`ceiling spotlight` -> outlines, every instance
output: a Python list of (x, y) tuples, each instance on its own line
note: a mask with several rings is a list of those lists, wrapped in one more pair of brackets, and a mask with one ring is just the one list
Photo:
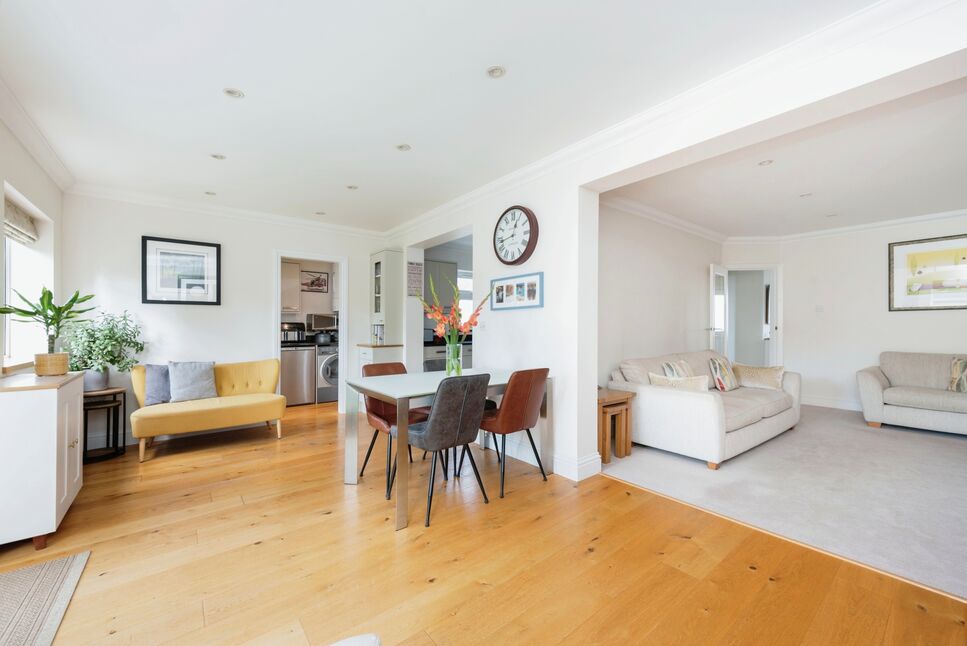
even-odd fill
[(836, 217), (839, 215), (836, 213), (831, 213), (824, 216), (827, 218), (831, 218)]
[(224, 88), (223, 93), (229, 97), (239, 99), (237, 98), (242, 98), (246, 95), (242, 91), (236, 88)]
[(758, 161), (758, 166), (766, 166), (770, 165), (774, 163), (774, 160), (770, 159), (766, 159), (759, 162)]
[(319, 216), (323, 216), (327, 214), (323, 211), (317, 211), (316, 210), (315, 215)]
[(215, 192), (209, 191), (205, 191), (205, 195), (211, 196), (215, 196), (216, 194)]
[(400, 151), (410, 151), (412, 147), (408, 144), (403, 143), (405, 144), (400, 144), (396, 146), (396, 149)]
[(503, 77), (506, 73), (505, 68), (501, 66), (492, 66), (487, 68), (486, 72), (489, 77), (493, 79), (497, 79)]
[(360, 187), (356, 185), (347, 185), (346, 188), (350, 190), (356, 190)]
[(225, 160), (226, 156), (222, 154), (212, 154), (210, 155), (213, 159), (218, 160)]
[(814, 194), (811, 192), (807, 192), (799, 195), (800, 198), (807, 198), (812, 196)]

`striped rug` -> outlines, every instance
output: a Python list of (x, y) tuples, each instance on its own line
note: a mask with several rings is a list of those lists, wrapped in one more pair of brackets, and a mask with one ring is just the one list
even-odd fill
[(48, 645), (52, 643), (91, 551), (87, 551), (67, 557), (48, 561), (9, 572), (0, 573), (0, 646), (31, 646)]

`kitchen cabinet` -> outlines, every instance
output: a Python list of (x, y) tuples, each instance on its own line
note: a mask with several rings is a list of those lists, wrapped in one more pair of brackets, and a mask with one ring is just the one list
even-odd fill
[(83, 372), (73, 372), (63, 376), (39, 377), (31, 373), (14, 374), (0, 379), (0, 408), (3, 412), (4, 422), (0, 429), (0, 491), (5, 492), (0, 498), (0, 544), (33, 537), (36, 549), (45, 548), (47, 535), (56, 530), (83, 484)]
[(284, 313), (299, 313), (301, 309), (300, 265), (297, 263), (281, 262), (281, 311)]
[(424, 300), (432, 303), (432, 296), (430, 286), (431, 275), (434, 287), (442, 305), (447, 306), (452, 302), (452, 289), (451, 284), (457, 284), (457, 264), (452, 262), (424, 260)]
[(363, 365), (378, 363), (404, 362), (403, 354), (404, 346), (395, 344), (391, 345), (359, 344), (359, 354), (360, 376)]
[(339, 312), (341, 308), (340, 297), (338, 273), (339, 264), (333, 264), (329, 283), (329, 287), (331, 295), (332, 307), (332, 312)]
[(370, 270), (370, 321), (372, 326), (382, 326), (382, 343), (386, 345), (401, 344), (403, 340), (403, 311), (405, 278), (404, 274), (403, 253), (397, 250), (384, 250), (371, 255)]
[[(431, 346), (425, 346), (423, 355), (424, 359), (424, 371), (445, 370), (446, 350), (446, 345), (433, 345)], [(462, 355), (462, 364), (463, 368), (473, 368), (472, 344), (463, 344)]]

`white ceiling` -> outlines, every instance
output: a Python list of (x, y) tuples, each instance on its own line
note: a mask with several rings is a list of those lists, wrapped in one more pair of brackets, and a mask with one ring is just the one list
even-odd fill
[[(79, 182), (169, 197), (317, 219), (338, 224), (384, 230), (871, 4), (873, 0), (692, 0), (568, 2), (557, 0), (508, 1), (371, 0), (366, 2), (230, 0), (84, 0), (3, 0), (0, 4), (0, 75)], [(506, 66), (506, 77), (492, 81), (484, 72), (491, 65)], [(247, 97), (236, 101), (221, 94), (222, 87), (240, 87)], [(211, 152), (228, 155), (224, 162), (210, 159)], [(413, 146), (405, 153), (394, 148), (403, 142)]]
[[(645, 207), (728, 236), (780, 236), (909, 217), (967, 209), (967, 78), (661, 175), (608, 192), (602, 198), (625, 198)], [(774, 160), (770, 165), (760, 166), (759, 161)]]

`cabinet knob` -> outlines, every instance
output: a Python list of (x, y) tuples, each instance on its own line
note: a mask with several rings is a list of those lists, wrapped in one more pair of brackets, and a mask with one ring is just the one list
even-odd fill
[(69, 448), (74, 448), (78, 445), (79, 441), (78, 439), (73, 439), (68, 445)]

